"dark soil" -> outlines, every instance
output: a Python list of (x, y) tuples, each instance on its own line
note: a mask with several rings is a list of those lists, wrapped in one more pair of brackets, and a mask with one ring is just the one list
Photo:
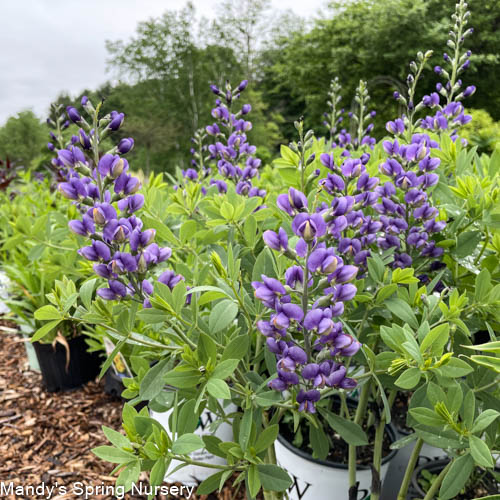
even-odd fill
[(410, 400), (412, 394), (398, 392), (393, 405), (392, 412), (392, 422), (393, 424), (399, 432), (410, 434), (413, 430), (406, 425), (406, 421)]
[[(110, 476), (114, 466), (95, 457), (90, 450), (97, 446), (109, 444), (101, 430), (102, 424), (120, 431), (123, 401), (103, 393), (103, 382), (92, 381), (80, 389), (67, 392), (49, 393), (43, 389), (41, 375), (29, 370), (22, 336), (7, 334), (14, 325), (0, 318), (0, 352), (2, 359), (0, 366), (0, 482), (35, 486), (40, 484), (66, 486), (69, 493), (77, 482), (97, 486), (114, 484), (115, 477)], [(220, 493), (207, 496), (192, 495), (191, 500), (246, 500), (243, 484), (235, 498), (231, 479)], [(68, 494), (51, 497), (58, 500), (74, 498), (74, 493)], [(92, 495), (92, 499), (107, 500), (112, 496), (108, 495)], [(127, 499), (142, 499), (146, 497), (126, 495)], [(168, 499), (184, 499), (184, 497), (168, 495)], [(147, 475), (140, 478), (147, 487)], [(23, 497), (12, 496), (7, 499), (16, 500)], [(166, 496), (160, 495), (155, 498), (163, 500)]]
[[(329, 427), (324, 428), (325, 433), (330, 440), (329, 453), (325, 460), (339, 464), (348, 464), (348, 444), (336, 433)], [(288, 422), (280, 424), (280, 434), (289, 442), (305, 453), (312, 455), (312, 448), (309, 441), (309, 430), (305, 420), (301, 422), (302, 427), (301, 429), (303, 438), (302, 442), (299, 446), (294, 443), (295, 435), (292, 422)], [(368, 465), (372, 463), (373, 459), (373, 444), (357, 447), (357, 465)], [(389, 448), (392, 442), (387, 431), (384, 433), (382, 458), (387, 456), (393, 451)], [(364, 428), (369, 440), (369, 443), (373, 443), (375, 436), (375, 427), (371, 425), (370, 429)], [(331, 411), (339, 411), (335, 407)]]
[[(494, 495), (500, 493), (500, 485), (491, 474), (485, 472), (478, 469), (473, 475), (473, 483), (475, 484), (466, 485), (464, 491), (455, 496), (453, 500), (465, 500), (478, 499), (487, 496)], [(423, 470), (418, 479), (419, 485), (423, 491), (427, 491), (429, 487), (429, 483), (433, 481), (437, 476), (439, 471), (437, 471), (433, 474), (427, 470)]]

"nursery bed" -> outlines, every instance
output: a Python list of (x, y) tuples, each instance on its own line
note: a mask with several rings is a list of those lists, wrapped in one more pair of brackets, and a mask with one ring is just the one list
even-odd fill
[[(101, 383), (91, 382), (81, 389), (62, 393), (47, 393), (42, 388), (40, 374), (29, 370), (22, 336), (8, 335), (0, 332), (0, 351), (2, 358), (0, 365), (0, 482), (18, 485), (37, 485), (43, 482), (47, 485), (66, 485), (69, 492), (76, 481), (97, 486), (114, 484), (114, 478), (109, 476), (114, 466), (97, 458), (89, 451), (94, 447), (108, 443), (101, 431), (102, 424), (115, 429), (120, 429), (122, 402), (105, 394)], [(231, 500), (232, 488), (228, 485), (219, 495), (191, 496), (192, 500)], [(58, 500), (74, 498), (73, 494), (51, 497)], [(92, 495), (96, 499), (110, 499), (109, 495)], [(137, 499), (146, 497), (127, 495), (129, 499)], [(243, 500), (246, 496), (238, 495), (236, 499)], [(166, 499), (166, 496), (157, 496), (156, 499)], [(185, 498), (168, 495), (168, 498)], [(20, 498), (13, 495), (8, 500)]]

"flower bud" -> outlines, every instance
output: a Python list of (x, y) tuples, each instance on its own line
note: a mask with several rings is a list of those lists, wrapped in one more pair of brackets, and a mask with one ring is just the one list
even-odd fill
[(75, 123), (79, 123), (82, 119), (80, 114), (76, 108), (72, 106), (68, 106), (66, 109), (68, 117)]
[(132, 138), (125, 138), (121, 139), (118, 145), (118, 152), (121, 154), (125, 154), (129, 152), (134, 146), (134, 139)]

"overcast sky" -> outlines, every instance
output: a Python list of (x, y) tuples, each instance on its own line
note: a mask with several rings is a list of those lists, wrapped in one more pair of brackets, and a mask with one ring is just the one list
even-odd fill
[[(174, 0), (0, 0), (0, 126), (10, 116), (26, 109), (31, 109), (44, 119), (50, 103), (62, 90), (74, 95), (86, 88), (95, 88), (112, 77), (106, 70), (106, 57), (105, 40), (126, 39), (133, 35), (138, 22), (161, 15), (165, 10), (178, 8), (186, 2)], [(273, 8), (277, 10), (291, 9), (303, 17), (313, 15), (325, 4), (324, 0), (273, 0)], [(193, 0), (197, 10), (202, 16), (213, 17), (218, 0)]]

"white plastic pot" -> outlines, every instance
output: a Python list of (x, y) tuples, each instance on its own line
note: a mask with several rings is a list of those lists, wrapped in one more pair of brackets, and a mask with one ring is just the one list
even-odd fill
[[(310, 500), (343, 499), (348, 497), (349, 481), (347, 465), (324, 460), (315, 459), (310, 455), (296, 448), (279, 435), (275, 443), (275, 448), (277, 463), (288, 472), (293, 482), (292, 486), (288, 490), (289, 500)], [(372, 480), (372, 474), (370, 468), (363, 466), (357, 466), (356, 480), (359, 481), (358, 500), (369, 499)], [(382, 460), (381, 475), (382, 483), (388, 470), (390, 461), (396, 454), (395, 450)], [(395, 433), (389, 425), (387, 429), (391, 436), (391, 440), (395, 442)]]
[[(173, 470), (182, 463), (173, 459), (165, 476), (165, 481), (169, 483), (180, 483), (191, 486), (195, 486), (200, 482), (213, 475), (216, 470), (200, 466), (189, 465), (175, 471)], [(206, 410), (201, 414), (199, 424), (194, 433), (200, 436), (209, 435), (213, 435), (225, 442), (233, 440), (233, 431), (232, 426), (224, 422), (214, 431), (210, 429), (211, 424), (217, 420), (217, 416), (208, 410)], [(210, 464), (224, 465), (226, 463), (225, 459), (215, 456), (204, 449), (200, 449), (188, 455), (194, 460)], [(150, 410), (150, 416), (156, 420), (162, 425), (170, 436), (169, 417), (173, 411), (173, 409), (163, 413), (158, 413)], [(231, 413), (237, 410), (236, 406), (231, 403), (225, 409), (226, 414)], [(224, 401), (220, 401), (222, 405)], [(174, 471), (173, 474), (169, 471)]]

